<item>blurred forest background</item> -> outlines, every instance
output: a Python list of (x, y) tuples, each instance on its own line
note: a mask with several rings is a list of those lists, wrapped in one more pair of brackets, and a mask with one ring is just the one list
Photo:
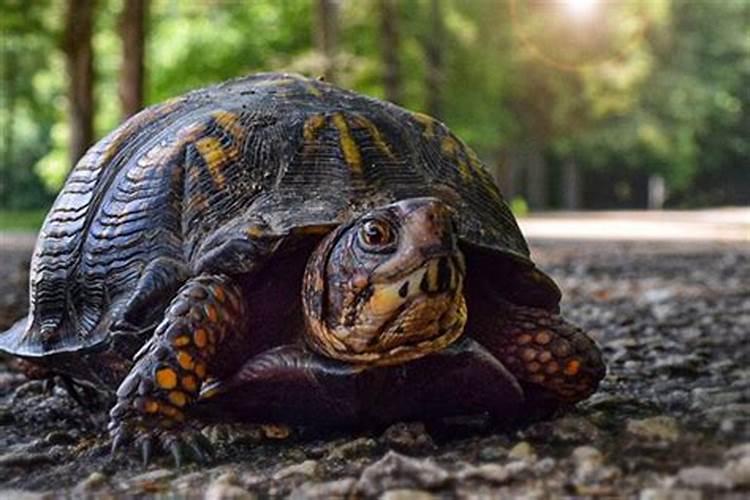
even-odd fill
[(750, 204), (750, 0), (97, 0), (0, 0), (0, 105), (0, 225), (37, 225), (73, 164), (86, 148), (137, 110), (193, 88), (258, 71), (292, 71), (314, 76), (439, 117), (477, 151), (517, 210), (689, 207)]

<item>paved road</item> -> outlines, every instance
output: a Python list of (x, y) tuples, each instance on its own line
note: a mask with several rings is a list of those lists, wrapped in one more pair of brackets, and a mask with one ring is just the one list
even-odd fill
[(525, 235), (531, 238), (578, 239), (616, 240), (727, 241), (750, 242), (750, 208), (725, 208), (697, 211), (632, 211), (610, 212), (555, 212), (535, 214), (521, 219), (519, 223)]

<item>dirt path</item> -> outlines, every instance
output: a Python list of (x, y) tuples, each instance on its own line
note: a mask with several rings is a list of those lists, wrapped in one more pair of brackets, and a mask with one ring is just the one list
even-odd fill
[[(745, 242), (728, 240), (720, 243), (564, 241), (534, 240), (531, 245), (538, 261), (555, 277), (565, 292), (564, 313), (588, 329), (604, 349), (610, 370), (599, 393), (568, 415), (511, 433), (499, 433), (480, 419), (460, 419), (430, 428), (418, 423), (395, 425), (384, 431), (352, 434), (322, 434), (312, 429), (294, 429), (290, 435), (278, 429), (243, 426), (218, 426), (205, 431), (218, 448), (218, 460), (209, 467), (188, 466), (174, 471), (167, 460), (159, 460), (144, 471), (135, 459), (109, 459), (104, 413), (85, 414), (59, 388), (48, 394), (40, 382), (27, 382), (0, 361), (0, 498), (16, 496), (22, 490), (47, 498), (84, 495), (173, 494), (199, 498), (206, 492), (213, 498), (252, 498), (256, 495), (307, 498), (361, 497), (404, 498), (445, 498), (496, 495), (552, 498), (566, 495), (634, 497), (645, 499), (694, 498), (746, 498), (750, 493), (750, 281), (750, 248)], [(6, 326), (25, 309), (25, 268), (31, 246), (0, 246), (0, 327)]]

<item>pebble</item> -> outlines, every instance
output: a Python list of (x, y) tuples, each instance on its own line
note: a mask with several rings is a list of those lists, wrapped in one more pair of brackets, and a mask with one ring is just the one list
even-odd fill
[(318, 483), (312, 483), (310, 482), (304, 483), (294, 490), (289, 496), (290, 500), (318, 500), (341, 499), (351, 498), (351, 493), (357, 481), (353, 478), (345, 478), (337, 480)]
[(78, 496), (98, 490), (107, 484), (108, 478), (104, 473), (96, 471), (93, 472), (87, 477), (81, 481), (75, 486), (74, 491), (75, 496)]
[(0, 489), (0, 500), (45, 500), (53, 498), (55, 496), (52, 494), (40, 493), (16, 489)]
[(534, 448), (526, 441), (521, 441), (511, 448), (511, 449), (508, 453), (508, 458), (512, 459), (523, 460), (533, 462), (536, 458), (536, 454)]
[(258, 496), (246, 490), (239, 484), (239, 480), (234, 472), (228, 472), (221, 475), (209, 484), (204, 496), (204, 500), (255, 500)]
[(49, 444), (56, 445), (68, 445), (76, 443), (76, 438), (70, 434), (66, 432), (60, 431), (53, 431), (44, 436), (44, 441)]
[(732, 482), (725, 471), (721, 468), (702, 466), (696, 466), (681, 469), (678, 474), (679, 483), (689, 487), (702, 488), (729, 489), (733, 486)]
[(47, 453), (41, 453), (17, 451), (18, 452), (10, 452), (0, 455), (0, 467), (32, 467), (37, 465), (50, 463), (54, 462), (53, 458)]
[(702, 500), (703, 496), (700, 491), (684, 489), (651, 488), (650, 488), (641, 490), (639, 497), (639, 500)]
[(738, 486), (750, 486), (750, 455), (748, 455), (736, 460), (729, 461), (724, 468), (727, 477), (732, 483)]
[(640, 438), (648, 440), (672, 442), (676, 441), (680, 434), (677, 422), (673, 417), (662, 415), (638, 420), (636, 419), (628, 419), (626, 423), (626, 431), (631, 434)]
[(279, 481), (291, 476), (300, 475), (310, 477), (315, 476), (318, 468), (318, 462), (314, 460), (305, 460), (303, 462), (285, 467), (279, 470), (273, 475), (273, 480)]
[(511, 475), (506, 467), (498, 464), (483, 464), (478, 466), (467, 465), (465, 468), (458, 472), (456, 476), (461, 482), (469, 479), (478, 479), (499, 484), (509, 482)]
[(412, 488), (423, 489), (421, 488), (434, 489), (444, 486), (450, 481), (450, 474), (442, 468), (429, 459), (419, 459), (408, 457), (390, 450), (384, 457), (364, 469), (355, 486), (357, 492), (367, 497), (374, 497), (389, 489)]
[(378, 500), (432, 500), (436, 498), (434, 495), (426, 491), (414, 489), (402, 488), (404, 489), (395, 489), (387, 491), (380, 496)]
[(383, 435), (383, 439), (386, 445), (390, 448), (403, 453), (409, 453), (416, 454), (425, 453), (436, 449), (435, 444), (427, 432), (424, 424), (420, 422), (412, 422), (408, 423), (397, 423), (387, 428)]
[(343, 460), (367, 456), (377, 449), (378, 445), (374, 439), (361, 437), (335, 447), (329, 452), (326, 458), (328, 460)]

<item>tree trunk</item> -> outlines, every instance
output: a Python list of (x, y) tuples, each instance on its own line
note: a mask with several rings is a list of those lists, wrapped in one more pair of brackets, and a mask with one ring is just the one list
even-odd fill
[(442, 15), (441, 0), (431, 0), (430, 5), (429, 22), (430, 26), (429, 33), (424, 42), (426, 61), (426, 112), (431, 115), (438, 118), (441, 116), (442, 108), (441, 96), (442, 78), (442, 42), (444, 38), (444, 28)]
[(401, 72), (398, 55), (400, 41), (398, 4), (397, 0), (379, 0), (380, 20), (380, 33), (383, 62), (383, 79), (386, 99), (397, 104), (402, 104)]
[(538, 144), (532, 142), (529, 146), (526, 152), (527, 179), (528, 181), (527, 189), (528, 199), (527, 201), (531, 209), (538, 210), (547, 208), (548, 203), (547, 188), (547, 167), (545, 159)]
[(580, 207), (580, 193), (581, 177), (579, 165), (575, 160), (568, 160), (563, 164), (562, 181), (562, 193), (563, 207), (567, 210), (578, 210)]
[(123, 57), (120, 70), (119, 89), (119, 94), (123, 119), (127, 118), (138, 112), (143, 107), (144, 95), (144, 64), (145, 42), (145, 28), (147, 20), (148, 0), (125, 0), (119, 21), (119, 29), (122, 42)]
[(3, 73), (2, 78), (3, 85), (4, 113), (0, 116), (2, 123), (3, 156), (0, 171), (0, 207), (6, 207), (10, 205), (11, 192), (14, 182), (14, 172), (11, 166), (14, 158), (14, 120), (16, 113), (18, 82), (17, 74), (18, 60), (18, 52), (7, 42), (7, 47), (3, 47), (4, 57)]
[(323, 56), (323, 77), (328, 81), (334, 83), (336, 80), (336, 60), (338, 29), (338, 9), (337, 0), (317, 0), (315, 9), (314, 38), (317, 51)]
[(69, 81), (69, 115), (70, 137), (70, 151), (71, 167), (75, 164), (93, 142), (93, 114), (94, 110), (93, 87), (94, 72), (93, 67), (92, 33), (93, 29), (94, 0), (68, 0), (67, 5), (63, 46), (66, 57), (66, 65)]

